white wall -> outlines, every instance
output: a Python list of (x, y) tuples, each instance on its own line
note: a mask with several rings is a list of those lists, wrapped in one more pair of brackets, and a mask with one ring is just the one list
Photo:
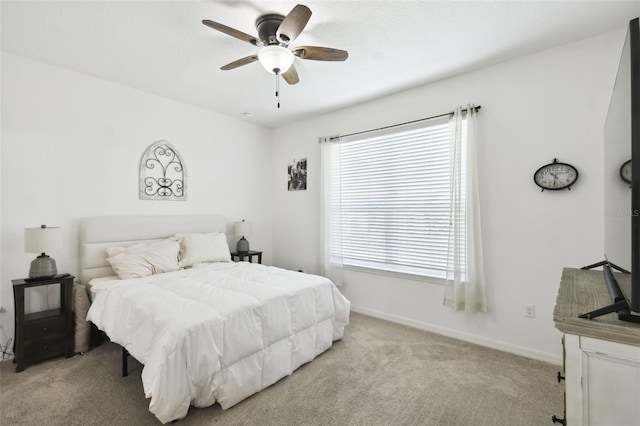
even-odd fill
[[(77, 73), (10, 54), (2, 54), (2, 147), (1, 168), (2, 176), (0, 304), (7, 310), (0, 318), (4, 328), (0, 334), (3, 345), (13, 334), (13, 300), (11, 279), (26, 277), (31, 260), (37, 255), (24, 253), (23, 229), (43, 224), (61, 226), (64, 234), (64, 248), (53, 255), (59, 272), (78, 273), (78, 223), (84, 217), (102, 215), (219, 213), (227, 217), (229, 223), (243, 218), (253, 222), (253, 233), (249, 239), (253, 248), (265, 250), (264, 263), (271, 263), (271, 201), (272, 185), (270, 181), (272, 146), (270, 129)], [(181, 154), (187, 170), (187, 201), (143, 201), (138, 199), (138, 170), (140, 158), (147, 147), (158, 140), (167, 140)], [(55, 291), (36, 290), (27, 301), (27, 310), (38, 310), (57, 303)]]
[[(452, 313), (442, 305), (443, 286), (382, 275), (348, 272), (343, 290), (356, 310), (544, 360), (560, 362), (559, 334), (553, 326), (552, 313), (562, 266), (581, 266), (601, 259), (603, 246), (602, 155), (602, 129), (624, 35), (620, 30), (353, 107), (272, 130), (98, 79), (9, 54), (2, 54), (1, 248), (0, 303), (8, 312), (0, 315), (2, 344), (13, 335), (13, 300), (10, 279), (24, 277), (34, 255), (23, 253), (23, 228), (45, 223), (64, 227), (65, 249), (53, 254), (60, 271), (77, 272), (77, 228), (81, 217), (110, 214), (221, 213), (232, 221), (242, 218), (254, 221), (251, 245), (265, 251), (265, 263), (292, 269), (319, 272), (319, 136), (353, 132), (439, 114), (455, 106), (472, 102), (483, 105), (479, 117), (481, 187), (489, 314)], [(140, 201), (137, 194), (138, 162), (146, 146), (163, 138), (177, 149), (185, 160), (188, 176), (188, 202)], [(555, 157), (578, 166), (581, 179), (571, 191), (540, 193), (530, 178), (535, 170)], [(291, 160), (307, 157), (309, 176), (307, 191), (287, 192), (286, 166)], [(34, 310), (55, 302), (55, 295), (35, 293), (27, 307)], [(524, 319), (524, 303), (536, 304), (536, 319)]]
[[(559, 363), (561, 358), (560, 334), (554, 327), (552, 317), (561, 271), (564, 266), (580, 267), (602, 259), (603, 251), (603, 217), (602, 180), (603, 126), (624, 36), (621, 30), (500, 64), (436, 83), (276, 129), (274, 133), (274, 265), (290, 268), (304, 267), (309, 272), (319, 272), (319, 137), (364, 130), (435, 115), (470, 102), (483, 105), (479, 115), (479, 168), (489, 313), (475, 315), (453, 312), (442, 306), (443, 285), (359, 272), (347, 272), (342, 290), (351, 301), (355, 310), (536, 358)], [(554, 158), (574, 164), (579, 169), (580, 179), (570, 191), (541, 191), (532, 181), (533, 171)], [(286, 165), (292, 158), (308, 157), (308, 191), (289, 193), (286, 189)], [(535, 304), (536, 319), (524, 318), (525, 304)]]

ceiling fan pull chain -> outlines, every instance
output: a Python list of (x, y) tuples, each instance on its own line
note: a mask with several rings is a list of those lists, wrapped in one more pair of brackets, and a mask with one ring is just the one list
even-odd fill
[(276, 71), (275, 75), (276, 77), (276, 89), (277, 105), (278, 110), (280, 107), (280, 98), (279, 79), (279, 75)]

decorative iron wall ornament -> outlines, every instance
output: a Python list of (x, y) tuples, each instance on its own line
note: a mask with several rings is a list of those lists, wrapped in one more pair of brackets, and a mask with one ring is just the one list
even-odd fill
[(186, 200), (186, 172), (182, 158), (178, 152), (166, 141), (158, 141), (148, 147), (141, 158), (139, 175), (140, 177), (140, 199), (147, 200)]

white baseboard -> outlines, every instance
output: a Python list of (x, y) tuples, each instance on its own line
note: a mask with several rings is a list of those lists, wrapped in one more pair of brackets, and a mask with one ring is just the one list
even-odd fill
[(374, 317), (442, 335), (475, 344), (498, 350), (533, 359), (550, 363), (556, 365), (562, 365), (562, 358), (558, 355), (540, 351), (533, 349), (499, 341), (448, 328), (422, 322), (392, 314), (352, 304), (351, 309), (352, 311)]

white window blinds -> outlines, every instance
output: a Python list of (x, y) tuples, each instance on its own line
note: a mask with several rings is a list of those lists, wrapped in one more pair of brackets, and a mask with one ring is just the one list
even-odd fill
[(343, 265), (347, 265), (442, 278), (446, 278), (447, 253), (450, 217), (450, 159), (448, 118), (436, 119), (342, 138), (341, 143), (334, 144), (333, 155), (340, 158), (332, 164), (339, 164), (330, 172), (334, 180), (332, 199), (340, 201), (339, 217), (331, 221), (332, 256), (341, 257)]

